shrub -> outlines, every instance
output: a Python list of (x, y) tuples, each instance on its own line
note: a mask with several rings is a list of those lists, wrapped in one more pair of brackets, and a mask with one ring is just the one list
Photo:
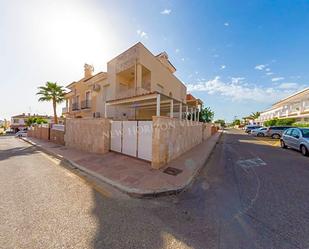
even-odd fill
[(294, 123), (293, 126), (298, 127), (309, 128), (309, 123)]
[(295, 119), (293, 118), (286, 118), (284, 119), (279, 119), (276, 121), (276, 125), (280, 126), (289, 125), (293, 125), (291, 124), (295, 123)]
[(294, 122), (295, 124), (295, 119), (293, 118), (289, 118), (281, 119), (275, 118), (270, 120), (269, 120), (265, 122), (264, 121), (264, 126), (268, 127), (271, 126), (287, 126), (285, 125), (289, 126), (293, 124)]
[(271, 126), (275, 126), (278, 119), (279, 118), (276, 118), (269, 120), (265, 122), (264, 121), (264, 126), (268, 127)]

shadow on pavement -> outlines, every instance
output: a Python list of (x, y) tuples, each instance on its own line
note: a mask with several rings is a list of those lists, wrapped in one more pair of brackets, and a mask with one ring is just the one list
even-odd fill
[[(189, 189), (177, 195), (147, 200), (132, 199), (120, 200), (104, 197), (94, 191), (95, 207), (92, 213), (98, 218), (98, 230), (93, 242), (93, 248), (135, 248), (139, 249), (184, 248), (204, 249), (209, 248), (290, 248), (304, 248), (309, 243), (305, 236), (308, 225), (306, 220), (300, 218), (304, 216), (303, 208), (308, 206), (305, 196), (308, 188), (303, 177), (301, 186), (296, 184), (292, 185), (293, 181), (301, 175), (301, 167), (298, 172), (290, 167), (291, 163), (297, 156), (292, 154), (288, 160), (282, 156), (285, 152), (278, 148), (262, 144), (255, 143), (253, 139), (243, 134), (227, 134), (224, 142), (220, 141), (218, 145), (206, 166)], [(291, 201), (290, 205), (281, 206), (287, 196), (286, 192), (303, 191), (303, 197), (297, 199), (289, 197)], [(301, 166), (305, 166), (307, 161), (300, 157)], [(260, 155), (264, 160), (258, 160)], [(298, 231), (301, 226), (303, 231)]]
[(4, 150), (0, 150), (0, 161), (10, 159), (8, 158), (15, 157), (29, 155), (38, 153), (38, 150), (33, 146), (29, 146), (31, 147), (16, 147)]

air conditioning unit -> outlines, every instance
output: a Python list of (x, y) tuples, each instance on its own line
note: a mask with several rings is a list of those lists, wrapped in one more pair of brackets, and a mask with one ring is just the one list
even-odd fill
[(94, 84), (93, 87), (93, 91), (100, 91), (101, 87), (99, 84)]

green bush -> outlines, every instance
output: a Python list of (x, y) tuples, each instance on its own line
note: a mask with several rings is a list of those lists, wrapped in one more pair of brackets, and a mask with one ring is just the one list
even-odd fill
[(283, 119), (278, 119), (276, 123), (277, 126), (282, 126), (287, 125), (289, 126), (293, 124), (293, 122), (294, 124), (296, 120), (293, 118), (287, 118)]
[(289, 118), (281, 119), (276, 118), (269, 120), (265, 122), (264, 121), (264, 126), (268, 127), (271, 126), (290, 126), (294, 124), (295, 123), (295, 119), (293, 118)]
[(298, 127), (300, 127), (309, 128), (309, 123), (294, 123), (293, 126)]
[(269, 120), (265, 122), (264, 121), (264, 126), (268, 127), (271, 126), (275, 126), (278, 119), (279, 118), (276, 118)]
[(216, 124), (220, 124), (222, 126), (220, 127), (225, 127), (225, 121), (220, 119), (213, 122)]

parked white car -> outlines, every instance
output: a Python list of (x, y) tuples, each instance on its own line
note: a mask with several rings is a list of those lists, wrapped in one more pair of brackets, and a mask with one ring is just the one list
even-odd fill
[(251, 130), (251, 134), (254, 136), (261, 137), (267, 136), (267, 129), (268, 131), (267, 127), (262, 127), (257, 129)]
[(27, 131), (18, 131), (15, 135), (15, 137), (27, 137)]

